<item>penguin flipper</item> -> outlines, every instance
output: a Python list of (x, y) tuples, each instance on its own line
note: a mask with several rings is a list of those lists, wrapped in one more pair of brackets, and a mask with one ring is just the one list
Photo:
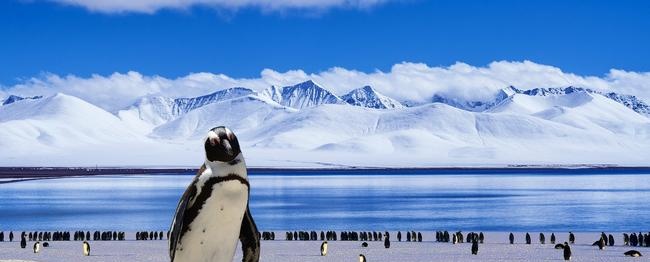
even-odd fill
[(177, 208), (175, 212), (175, 216), (172, 222), (170, 230), (169, 243), (169, 253), (171, 261), (173, 262), (177, 245), (180, 239), (184, 224), (184, 219), (185, 211), (189, 208), (188, 204), (190, 200), (196, 197), (196, 186), (195, 186), (198, 181), (198, 176), (205, 171), (206, 167), (204, 163), (199, 170), (196, 176), (190, 185), (186, 190), (179, 201)]
[(260, 255), (260, 240), (258, 235), (258, 231), (255, 223), (250, 213), (248, 204), (242, 221), (239, 238), (242, 244), (242, 251), (243, 253), (242, 262), (258, 262)]

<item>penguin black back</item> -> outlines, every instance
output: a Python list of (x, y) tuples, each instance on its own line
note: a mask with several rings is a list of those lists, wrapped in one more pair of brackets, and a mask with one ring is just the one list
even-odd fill
[(642, 255), (639, 251), (635, 250), (630, 250), (624, 253), (625, 256), (636, 257), (641, 257)]
[(472, 255), (476, 255), (478, 254), (479, 244), (478, 246), (478, 241), (475, 239), (472, 243), (471, 251)]
[(515, 234), (511, 233), (509, 235), (509, 240), (510, 244), (514, 244), (514, 235)]
[(571, 248), (567, 242), (565, 242), (564, 245), (563, 252), (563, 256), (566, 261), (570, 260), (572, 256)]
[(526, 233), (525, 237), (526, 243), (527, 244), (531, 244), (532, 240), (531, 242), (531, 237), (529, 233)]

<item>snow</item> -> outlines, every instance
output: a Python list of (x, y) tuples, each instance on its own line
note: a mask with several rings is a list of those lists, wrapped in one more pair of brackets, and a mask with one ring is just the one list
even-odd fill
[(349, 104), (358, 106), (381, 109), (387, 109), (400, 108), (404, 107), (401, 103), (378, 92), (369, 86), (365, 86), (365, 87), (352, 90), (341, 98)]
[[(563, 251), (554, 249), (554, 245), (549, 242), (542, 246), (537, 240), (538, 233), (530, 232), (533, 240), (531, 245), (522, 244), (525, 232), (514, 232), (516, 238), (514, 246), (507, 243), (508, 232), (485, 232), (485, 243), (479, 245), (478, 256), (471, 255), (471, 244), (467, 243), (454, 244), (434, 242), (434, 232), (423, 232), (423, 242), (397, 242), (395, 232), (391, 232), (391, 248), (385, 249), (382, 241), (368, 241), (368, 248), (361, 247), (361, 241), (328, 241), (328, 256), (320, 256), (321, 241), (288, 241), (280, 240), (285, 233), (277, 231), (275, 240), (261, 241), (260, 261), (265, 262), (281, 261), (286, 262), (319, 261), (358, 261), (359, 254), (364, 254), (368, 261), (533, 261), (552, 260), (563, 261)], [(120, 241), (90, 241), (91, 255), (87, 257), (82, 256), (82, 250), (80, 241), (49, 242), (50, 246), (35, 254), (31, 250), (31, 241), (26, 249), (21, 249), (18, 242), (0, 242), (0, 261), (90, 261), (101, 262), (124, 261), (169, 261), (167, 240), (139, 241), (132, 240)], [(576, 233), (576, 243), (571, 245), (572, 261), (621, 261), (644, 260), (644, 258), (632, 258), (624, 256), (624, 252), (634, 249), (647, 256), (647, 247), (622, 246), (622, 234), (613, 232), (617, 245), (600, 250), (590, 244), (599, 238), (599, 233), (591, 232), (589, 233)], [(569, 234), (555, 232), (559, 243), (567, 240)], [(233, 261), (241, 261), (241, 248), (238, 247)], [(545, 232), (547, 241), (550, 237), (550, 232)], [(128, 232), (126, 237), (135, 235)]]
[(249, 166), (270, 167), (415, 167), (541, 165), (603, 165), (647, 166), (650, 161), (650, 119), (608, 95), (580, 88), (518, 90), (512, 87), (501, 90), (491, 107), (484, 111), (464, 110), (445, 103), (432, 103), (402, 108), (370, 87), (355, 90), (348, 98), (354, 98), (350, 105), (313, 82), (309, 81), (293, 86), (281, 88), (272, 87), (260, 93), (244, 88), (232, 88), (193, 98), (175, 98), (147, 97), (130, 107), (113, 114), (78, 98), (63, 94), (37, 99), (23, 99), (0, 107), (0, 165), (11, 166), (198, 166), (202, 158), (201, 141), (207, 130), (219, 125), (226, 125), (238, 135)]

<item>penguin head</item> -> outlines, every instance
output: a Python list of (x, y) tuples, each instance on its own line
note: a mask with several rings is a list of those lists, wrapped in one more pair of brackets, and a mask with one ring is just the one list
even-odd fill
[(205, 140), (204, 145), (207, 160), (211, 162), (229, 162), (234, 160), (241, 152), (240, 146), (237, 138), (231, 130), (223, 126), (219, 126), (210, 130)]

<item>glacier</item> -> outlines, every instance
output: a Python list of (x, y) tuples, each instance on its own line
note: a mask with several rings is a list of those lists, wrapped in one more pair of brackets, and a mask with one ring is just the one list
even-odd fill
[(195, 167), (203, 161), (201, 142), (206, 131), (217, 125), (228, 125), (238, 136), (249, 165), (256, 167), (310, 167), (317, 168), (394, 167), (499, 167), (515, 165), (568, 166), (584, 165), (647, 166), (650, 161), (650, 106), (635, 96), (571, 86), (522, 90), (512, 86), (504, 88), (485, 101), (464, 101), (437, 94), (427, 103), (416, 104), (391, 98), (366, 85), (339, 96), (310, 80), (291, 86), (279, 87), (272, 86), (259, 92), (243, 87), (226, 88), (199, 97), (143, 97), (128, 107), (112, 113), (79, 98), (61, 93), (47, 97), (7, 97), (0, 108), (0, 166), (95, 166), (118, 167)]

